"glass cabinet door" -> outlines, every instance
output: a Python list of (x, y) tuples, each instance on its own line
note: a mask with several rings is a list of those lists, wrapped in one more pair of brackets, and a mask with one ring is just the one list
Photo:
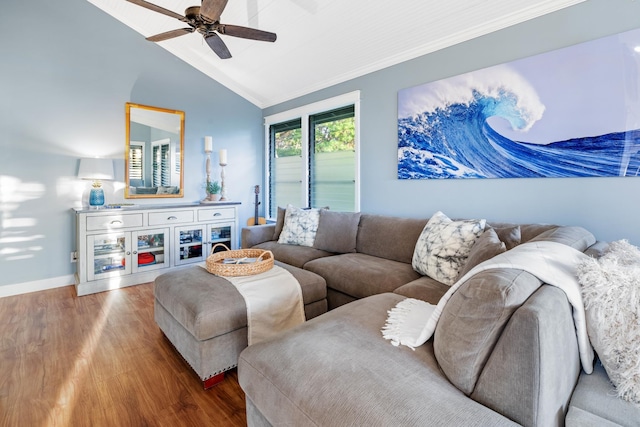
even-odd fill
[(114, 233), (110, 234), (87, 236), (88, 262), (88, 270), (87, 275), (89, 280), (118, 276), (131, 273), (130, 256), (130, 233)]
[[(207, 230), (208, 230), (207, 234), (209, 238), (207, 243), (209, 244), (207, 255), (217, 252), (229, 249), (236, 249), (232, 239), (234, 224), (222, 224), (208, 225)], [(226, 249), (222, 246), (222, 245), (226, 246)], [(221, 245), (216, 246), (217, 244)]]
[(155, 230), (147, 230), (133, 233), (132, 239), (134, 243), (132, 262), (133, 273), (138, 272), (165, 268), (170, 266), (169, 235), (169, 229), (157, 229)]
[(184, 227), (175, 227), (176, 251), (176, 265), (185, 264), (195, 262), (204, 261), (206, 256), (203, 249), (204, 226), (184, 226)]

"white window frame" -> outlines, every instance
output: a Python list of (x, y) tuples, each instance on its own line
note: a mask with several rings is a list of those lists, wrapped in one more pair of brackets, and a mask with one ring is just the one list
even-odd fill
[[(302, 148), (301, 152), (302, 160), (305, 166), (301, 180), (308, 193), (310, 187), (309, 154), (309, 116), (333, 110), (354, 104), (355, 150), (355, 211), (360, 212), (360, 130), (359, 126), (360, 120), (360, 91), (354, 91), (345, 94), (264, 117), (265, 140), (265, 169), (264, 194), (266, 203), (265, 214), (271, 213), (270, 198), (270, 126), (292, 120), (301, 119)], [(306, 194), (302, 194), (299, 206), (307, 206)]]

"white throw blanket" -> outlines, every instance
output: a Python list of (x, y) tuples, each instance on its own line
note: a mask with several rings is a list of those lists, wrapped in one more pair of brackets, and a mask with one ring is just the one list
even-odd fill
[(274, 266), (271, 270), (256, 275), (232, 277), (221, 276), (233, 284), (244, 298), (247, 308), (248, 344), (252, 345), (285, 331), (305, 321), (305, 316), (301, 289), (299, 284), (292, 274), (282, 267)]
[(576, 274), (577, 263), (589, 258), (585, 254), (569, 246), (560, 243), (544, 241), (523, 243), (476, 266), (455, 283), (440, 300), (436, 306), (419, 300), (409, 298), (398, 303), (389, 313), (387, 321), (382, 330), (384, 338), (391, 340), (393, 345), (406, 345), (412, 349), (425, 343), (433, 334), (440, 316), (447, 302), (464, 282), (479, 272), (491, 269), (504, 268), (519, 269), (529, 272), (545, 283), (558, 287), (564, 291), (573, 309), (573, 315), (582, 366), (586, 373), (591, 373), (593, 369), (594, 353), (587, 334), (585, 311), (580, 286)]

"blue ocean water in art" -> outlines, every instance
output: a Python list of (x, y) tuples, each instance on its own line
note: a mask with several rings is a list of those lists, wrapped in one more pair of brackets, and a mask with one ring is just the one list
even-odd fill
[(496, 178), (541, 177), (640, 176), (640, 129), (540, 144), (515, 141), (503, 136), (491, 127), (489, 118), (499, 117), (508, 121), (514, 129), (523, 129), (530, 125), (530, 119), (515, 92), (504, 89), (488, 94), (473, 90), (467, 101), (443, 103), (424, 112), (398, 119), (398, 179), (454, 178)]

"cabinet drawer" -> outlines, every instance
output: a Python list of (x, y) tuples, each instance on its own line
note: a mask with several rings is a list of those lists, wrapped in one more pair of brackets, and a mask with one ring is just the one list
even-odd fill
[(89, 231), (117, 229), (135, 227), (141, 227), (143, 224), (143, 216), (142, 212), (137, 214), (126, 214), (102, 216), (87, 216), (87, 230)]
[(231, 219), (235, 219), (235, 208), (210, 208), (208, 209), (198, 209), (198, 221), (227, 220)]
[(191, 210), (185, 210), (181, 211), (175, 211), (153, 212), (149, 212), (149, 226), (162, 225), (168, 225), (173, 224), (194, 222), (194, 212)]

